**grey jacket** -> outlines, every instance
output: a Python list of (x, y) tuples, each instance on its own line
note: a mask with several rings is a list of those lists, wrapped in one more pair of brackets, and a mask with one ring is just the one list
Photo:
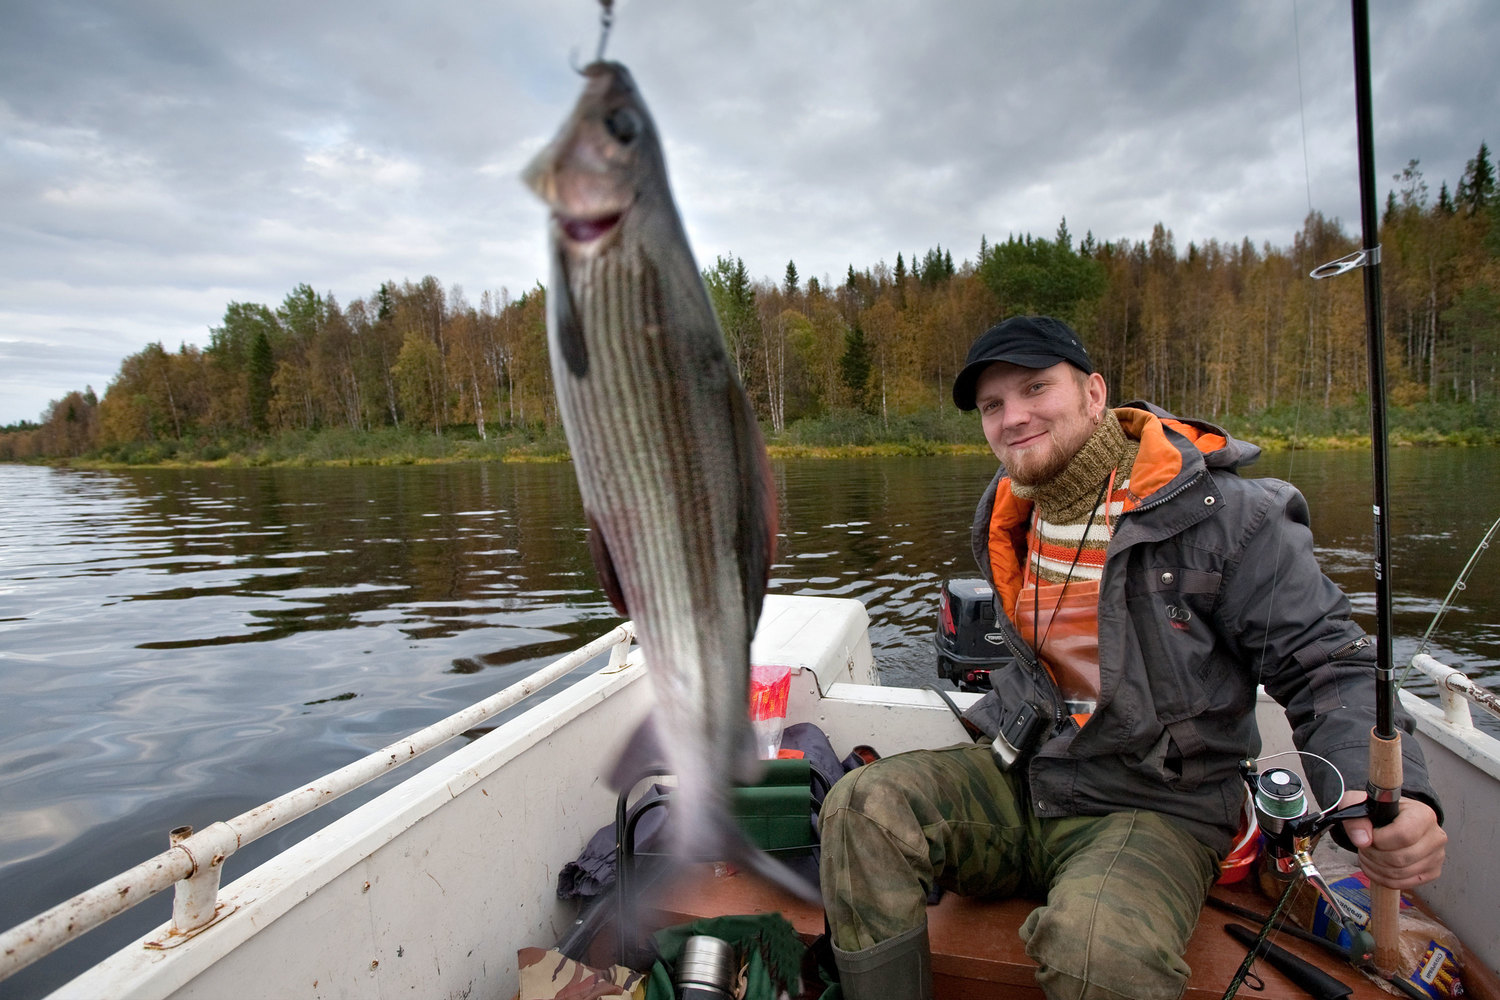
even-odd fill
[[(1240, 820), (1246, 787), (1237, 765), (1261, 751), (1253, 712), (1259, 683), (1285, 708), (1298, 747), (1329, 759), (1342, 773), (1347, 789), (1365, 788), (1369, 737), (1374, 721), (1374, 643), (1350, 618), (1350, 603), (1316, 563), (1306, 501), (1291, 484), (1271, 479), (1241, 479), (1235, 470), (1259, 457), (1259, 447), (1240, 442), (1212, 424), (1179, 420), (1148, 403), (1132, 402), (1117, 410), (1127, 433), (1143, 442), (1130, 482), (1150, 490), (1119, 517), (1106, 557), (1099, 598), (1100, 701), (1082, 729), (1065, 713), (1058, 691), (1006, 614), (1005, 595), (1018, 593), (1017, 565), (992, 566), (990, 536), (997, 498), (1020, 559), (1029, 504), (1011, 495), (1002, 468), (978, 504), (972, 535), (975, 560), (996, 591), (997, 625), (1017, 659), (1014, 666), (991, 674), (994, 689), (966, 715), (991, 737), (1011, 706), (1028, 699), (1045, 719), (1041, 743), (1026, 763), (1032, 808), (1038, 816), (1096, 815), (1144, 807), (1178, 819), (1209, 847), (1226, 853)], [(1438, 807), (1415, 740), (1403, 740), (1404, 791)], [(1325, 766), (1303, 758), (1316, 797), (1327, 806), (1337, 801), (1338, 778)], [(1411, 717), (1399, 711), (1397, 723), (1410, 733)]]

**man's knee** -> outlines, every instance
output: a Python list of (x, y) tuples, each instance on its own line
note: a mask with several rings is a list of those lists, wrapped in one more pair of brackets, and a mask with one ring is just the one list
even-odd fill
[(1190, 969), (1172, 945), (1164, 943), (1133, 919), (1122, 919), (1098, 906), (1078, 900), (1060, 905), (1038, 907), (1021, 928), (1027, 952), (1038, 963), (1037, 982), (1051, 1000), (1106, 1000), (1125, 997), (1134, 1000), (1175, 1000), (1183, 994)]
[(823, 854), (819, 872), (827, 917), (836, 946), (852, 953), (914, 929), (925, 922), (926, 885), (931, 879), (925, 840), (900, 792), (900, 784), (867, 765), (843, 777), (827, 795), (819, 813)]
[(925, 838), (908, 790), (910, 786), (900, 769), (882, 768), (879, 761), (846, 774), (828, 793), (820, 809), (820, 832), (825, 858), (832, 854), (838, 863), (844, 863), (845, 856), (858, 856), (876, 847), (872, 841), (882, 841), (878, 848), (885, 851), (895, 850), (913, 860), (926, 856)]

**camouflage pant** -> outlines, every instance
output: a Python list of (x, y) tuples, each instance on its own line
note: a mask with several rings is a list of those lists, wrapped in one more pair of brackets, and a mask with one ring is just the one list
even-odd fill
[(822, 891), (835, 946), (847, 951), (861, 950), (926, 923), (925, 898), (933, 883), (970, 897), (1025, 895), (1045, 900), (1019, 928), (1027, 953), (1040, 964), (1036, 980), (1050, 998), (1119, 997), (1175, 999), (1182, 994), (1190, 971), (1181, 957), (1217, 868), (1216, 854), (1158, 814), (1138, 810), (1101, 817), (1039, 819), (1031, 814), (1017, 774), (1000, 771), (987, 746), (966, 744), (935, 751), (918, 751), (887, 758), (850, 773), (833, 788), (822, 807)]

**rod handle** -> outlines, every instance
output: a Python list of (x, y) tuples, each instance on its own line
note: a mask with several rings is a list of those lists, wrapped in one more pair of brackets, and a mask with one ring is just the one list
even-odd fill
[[(1369, 812), (1373, 825), (1384, 826), (1396, 817), (1403, 777), (1400, 731), (1388, 740), (1372, 729), (1370, 743)], [(1399, 922), (1400, 890), (1371, 883), (1371, 914), (1370, 929), (1375, 941), (1374, 961), (1378, 971), (1388, 977), (1396, 972), (1400, 964), (1399, 943)]]

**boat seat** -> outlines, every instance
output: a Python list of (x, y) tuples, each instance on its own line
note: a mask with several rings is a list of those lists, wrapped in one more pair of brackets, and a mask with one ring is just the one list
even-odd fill
[[(819, 845), (813, 818), (829, 783), (804, 759), (778, 759), (765, 761), (759, 782), (734, 787), (729, 807), (750, 841), (763, 851), (787, 861), (801, 858), (809, 879), (815, 882), (816, 863), (810, 859)], [(658, 857), (637, 850), (637, 832), (640, 822), (653, 809), (671, 806), (670, 789), (663, 794), (647, 793), (632, 802), (631, 793), (646, 779), (673, 773), (665, 766), (646, 769), (618, 795), (615, 821), (617, 869), (615, 901), (616, 959), (627, 964), (638, 956), (639, 942), (631, 940), (633, 930), (641, 929), (631, 917), (647, 883), (658, 873), (645, 873), (638, 862), (644, 857)]]
[[(1035, 963), (1025, 954), (1017, 930), (1035, 903), (1019, 899), (988, 901), (948, 894), (928, 911), (935, 997), (965, 1000), (1043, 999), (1034, 979)], [(781, 912), (794, 926), (802, 938), (809, 943), (824, 931), (823, 909), (800, 901), (748, 871), (717, 876), (712, 865), (693, 865), (658, 897), (653, 921), (663, 927), (711, 916)], [(1206, 906), (1184, 955), (1193, 973), (1184, 997), (1188, 1000), (1220, 1000), (1243, 959), (1246, 950), (1224, 932), (1223, 925), (1235, 919)], [(1354, 1000), (1388, 1000), (1389, 995), (1364, 977), (1311, 944), (1277, 933), (1271, 940), (1352, 987)], [(1261, 992), (1242, 986), (1240, 996), (1262, 1000), (1307, 1000), (1308, 994), (1262, 960), (1252, 969), (1266, 984)], [(1218, 886), (1212, 892), (1217, 897), (1263, 913), (1271, 907), (1255, 890), (1238, 886)]]

